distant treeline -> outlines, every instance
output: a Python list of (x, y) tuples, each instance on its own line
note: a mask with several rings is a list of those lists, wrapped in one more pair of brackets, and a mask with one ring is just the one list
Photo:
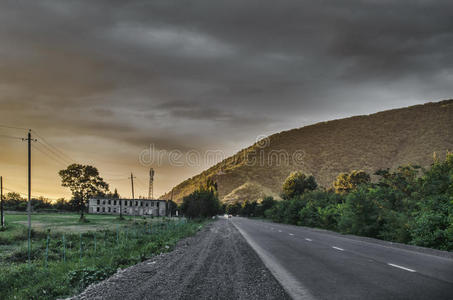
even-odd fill
[(369, 175), (362, 171), (354, 171), (340, 174), (335, 181), (332, 189), (324, 190), (318, 188), (314, 177), (297, 172), (291, 174), (282, 186), (282, 201), (276, 201), (271, 197), (264, 198), (261, 203), (253, 202), (238, 203), (226, 207), (227, 213), (248, 216), (265, 217), (277, 222), (320, 228), (351, 234), (445, 250), (453, 251), (453, 153), (448, 153), (444, 162), (436, 159), (429, 169), (411, 165), (398, 167), (395, 171), (380, 170), (375, 173), (379, 179), (372, 183)]
[[(58, 211), (77, 211), (81, 208), (78, 200), (74, 199), (67, 200), (63, 198), (53, 201), (47, 198), (43, 197), (37, 198), (31, 198), (31, 206), (33, 211), (47, 211), (51, 210)], [(11, 211), (27, 211), (27, 199), (23, 197), (18, 193), (14, 192), (10, 192), (3, 196), (3, 204), (4, 210)], [(112, 198), (121, 198), (115, 189), (114, 193), (110, 193), (99, 195), (99, 197)]]

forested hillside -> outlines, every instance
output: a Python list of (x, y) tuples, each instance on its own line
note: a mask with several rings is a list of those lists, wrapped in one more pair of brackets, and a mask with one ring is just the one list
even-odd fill
[[(188, 195), (209, 178), (217, 182), (220, 200), (229, 203), (246, 200), (252, 201), (261, 199), (265, 195), (279, 197), (284, 179), (293, 171), (300, 171), (307, 174), (313, 174), (320, 186), (330, 188), (339, 173), (354, 170), (362, 170), (371, 174), (380, 169), (393, 168), (410, 163), (426, 167), (432, 163), (434, 153), (441, 159), (445, 158), (446, 150), (453, 150), (453, 99), (381, 112), (374, 114), (324, 122), (278, 133), (237, 153), (198, 175), (179, 184), (173, 190), (173, 199), (177, 202), (181, 202), (183, 196)], [(161, 197), (169, 198), (170, 192)]]

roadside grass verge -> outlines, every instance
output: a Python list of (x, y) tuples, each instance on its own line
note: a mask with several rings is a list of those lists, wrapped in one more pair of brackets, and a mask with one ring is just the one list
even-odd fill
[(54, 299), (77, 294), (89, 285), (102, 280), (114, 274), (118, 269), (125, 268), (143, 261), (161, 253), (171, 251), (179, 239), (195, 234), (203, 226), (205, 222), (193, 222), (184, 220), (164, 219), (157, 221), (133, 220), (119, 221), (115, 228), (102, 229), (98, 231), (76, 232), (42, 231), (34, 230), (32, 236), (31, 264), (28, 264), (27, 231), (25, 225), (10, 223), (7, 230), (0, 233), (0, 299)]

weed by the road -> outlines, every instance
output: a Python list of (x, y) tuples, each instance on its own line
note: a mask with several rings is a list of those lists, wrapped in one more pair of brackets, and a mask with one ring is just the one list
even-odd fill
[(179, 239), (193, 234), (200, 229), (200, 224), (183, 220), (165, 220), (151, 223), (137, 220), (128, 220), (112, 229), (79, 233), (70, 233), (34, 231), (32, 237), (31, 261), (28, 265), (27, 229), (20, 224), (12, 225), (5, 231), (0, 233), (0, 269), (0, 299), (53, 299), (78, 293), (92, 283), (105, 279), (115, 273), (117, 269), (127, 267), (145, 260), (157, 254), (172, 250)]

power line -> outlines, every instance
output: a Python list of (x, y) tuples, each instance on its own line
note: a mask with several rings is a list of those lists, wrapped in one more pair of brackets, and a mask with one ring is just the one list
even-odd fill
[(22, 140), (22, 138), (20, 137), (11, 136), (7, 135), (0, 135), (0, 137), (5, 138), (15, 139)]
[(35, 134), (37, 136), (46, 144), (51, 148), (57, 153), (61, 156), (63, 157), (70, 162), (75, 162), (75, 161), (72, 157), (68, 155), (57, 147), (53, 145), (44, 138), (43, 136), (36, 132), (36, 130), (33, 130), (33, 131)]
[(32, 147), (37, 150), (41, 153), (46, 156), (51, 160), (56, 163), (64, 167), (68, 166), (67, 165), (66, 163), (54, 158), (55, 157), (53, 157), (46, 152), (45, 152), (36, 146), (34, 144)]
[(29, 130), (26, 128), (13, 126), (5, 125), (0, 125), (0, 127), (5, 128), (13, 129), (24, 130)]
[(47, 151), (56, 157), (60, 160), (64, 162), (66, 163), (64, 164), (70, 165), (71, 163), (72, 162), (68, 160), (64, 157), (60, 155), (45, 144), (38, 140), (38, 143), (44, 147)]

